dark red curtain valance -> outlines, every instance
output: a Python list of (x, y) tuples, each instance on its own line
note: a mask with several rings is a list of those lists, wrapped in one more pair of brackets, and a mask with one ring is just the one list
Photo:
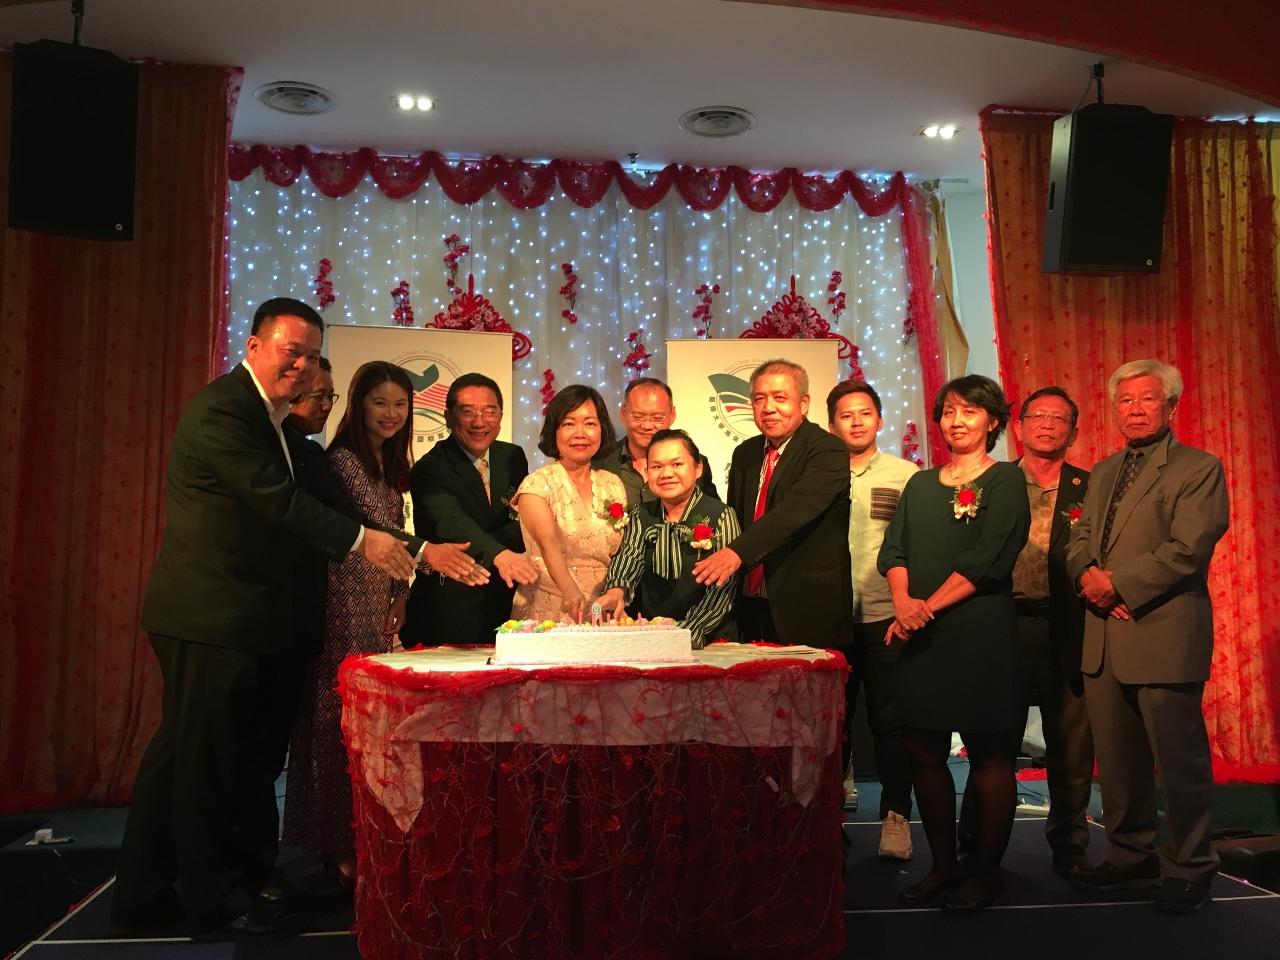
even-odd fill
[(771, 173), (753, 172), (740, 167), (704, 168), (670, 164), (647, 182), (636, 180), (615, 161), (592, 163), (560, 159), (539, 163), (493, 156), (482, 160), (450, 160), (432, 150), (414, 157), (382, 156), (369, 147), (345, 153), (316, 151), (304, 146), (234, 145), (229, 158), (230, 179), (239, 182), (261, 167), (265, 179), (281, 187), (291, 186), (304, 169), (319, 192), (334, 199), (348, 194), (368, 175), (385, 195), (395, 200), (410, 196), (433, 175), (447, 196), (456, 203), (472, 204), (494, 189), (515, 208), (530, 209), (546, 203), (557, 185), (574, 203), (587, 208), (599, 203), (614, 182), (631, 205), (647, 210), (662, 200), (673, 187), (689, 207), (702, 212), (719, 208), (733, 188), (744, 205), (756, 212), (770, 212), (792, 191), (801, 207), (816, 212), (832, 209), (849, 195), (868, 216), (881, 216), (901, 204), (908, 184), (899, 172), (879, 191), (849, 170), (830, 177), (785, 168)]

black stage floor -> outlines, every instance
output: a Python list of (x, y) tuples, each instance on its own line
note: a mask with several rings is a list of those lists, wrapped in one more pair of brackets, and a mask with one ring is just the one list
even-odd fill
[[(1272, 957), (1280, 940), (1280, 894), (1222, 874), (1213, 883), (1214, 902), (1200, 914), (1183, 917), (1158, 914), (1140, 890), (1110, 899), (1078, 893), (1052, 872), (1043, 834), (1042, 783), (1022, 783), (1023, 803), (1004, 863), (1005, 891), (996, 906), (975, 916), (953, 917), (934, 909), (908, 909), (897, 905), (896, 892), (928, 869), (927, 847), (919, 823), (911, 824), (917, 853), (912, 863), (883, 862), (876, 855), (878, 784), (861, 784), (860, 808), (845, 826), (853, 842), (846, 877), (845, 917), (849, 944), (842, 956), (851, 960), (928, 957), (1003, 958), (1015, 957), (1130, 960), (1135, 957)], [(14, 955), (29, 960), (224, 960), (306, 959), (311, 960), (356, 960), (358, 955), (348, 915), (326, 918), (311, 932), (293, 939), (266, 943), (196, 943), (181, 937), (140, 940), (113, 939), (108, 920), (111, 886), (109, 880), (49, 931)], [(1097, 860), (1106, 849), (1102, 827), (1095, 827), (1090, 853)]]

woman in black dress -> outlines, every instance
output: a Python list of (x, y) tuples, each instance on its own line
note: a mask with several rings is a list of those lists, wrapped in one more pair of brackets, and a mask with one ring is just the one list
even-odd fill
[[(1025, 720), (1025, 704), (1021, 694), (1011, 573), (1026, 539), (1030, 520), (1024, 477), (1018, 466), (994, 460), (989, 453), (1009, 419), (1010, 408), (999, 386), (988, 378), (970, 374), (947, 383), (938, 394), (932, 414), (953, 454), (947, 466), (917, 473), (907, 483), (879, 554), (878, 565), (890, 585), (896, 615), (885, 641), (902, 643), (897, 702), (913, 764), (913, 787), (933, 859), (931, 872), (899, 895), (909, 905), (929, 904), (945, 896), (944, 910), (967, 913), (988, 906), (1000, 892), (1000, 863), (1009, 838), (1016, 801), (1014, 766)], [(971, 800), (975, 802), (975, 850), (963, 869), (956, 858), (955, 788), (947, 764), (952, 730), (959, 730), (969, 755)]]

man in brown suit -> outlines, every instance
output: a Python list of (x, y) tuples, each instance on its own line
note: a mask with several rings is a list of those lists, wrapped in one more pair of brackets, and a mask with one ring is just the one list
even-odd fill
[[(1206, 574), (1216, 544), (1228, 527), (1228, 504), (1223, 466), (1216, 457), (1178, 442), (1168, 428), (1183, 388), (1179, 371), (1154, 359), (1125, 363), (1109, 378), (1109, 393), (1126, 446), (1097, 464), (1069, 547), (1067, 569), (1087, 604), (1082, 664), (1087, 705), (1094, 736), (1110, 851), (1099, 866), (1072, 870), (1071, 882), (1082, 889), (1101, 890), (1158, 885), (1154, 903), (1162, 912), (1187, 913), (1205, 906), (1218, 861), (1210, 843), (1212, 776), (1208, 739), (1201, 709), (1203, 686), (1209, 675), (1213, 641), (1213, 619)], [(1156, 776), (1166, 798), (1168, 836), (1157, 852)]]

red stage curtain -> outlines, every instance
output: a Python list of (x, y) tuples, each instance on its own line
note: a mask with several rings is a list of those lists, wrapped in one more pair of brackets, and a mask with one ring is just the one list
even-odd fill
[[(239, 85), (239, 70), (147, 64), (141, 66), (135, 237), (131, 243), (93, 242), (4, 229), (0, 234), (0, 659), (0, 813), (81, 803), (126, 801), (143, 749), (159, 719), (159, 669), (138, 624), (142, 593), (160, 540), (167, 447), (180, 409), (211, 376), (225, 354), (225, 221), (230, 114)], [(0, 53), (0, 103), (10, 101), (11, 58)], [(0, 164), (0, 205), (6, 203), (8, 164)], [(0, 124), (0, 157), (8, 156), (8, 122)]]
[(1042, 273), (1040, 264), (1053, 116), (987, 110), (982, 121), (986, 160), (993, 290), (1002, 381), (1015, 402), (1042, 384), (1063, 385), (1082, 406), (1080, 436), (1069, 459), (1088, 467), (1120, 445), (1105, 393), (1107, 377), (1124, 361), (1156, 356), (1180, 368), (1187, 388), (1173, 423), (1179, 439), (1217, 454), (1225, 463), (1231, 502), (1230, 530), (1218, 547), (1210, 575), (1217, 641), (1205, 705), (1218, 781), (1280, 782), (1280, 592), (1276, 588), (1280, 551), (1280, 424), (1267, 412), (1280, 383), (1280, 363), (1274, 331), (1280, 319), (1274, 280), (1276, 236), (1260, 126), (1179, 119), (1175, 128), (1161, 273), (1141, 276), (1075, 277)]

